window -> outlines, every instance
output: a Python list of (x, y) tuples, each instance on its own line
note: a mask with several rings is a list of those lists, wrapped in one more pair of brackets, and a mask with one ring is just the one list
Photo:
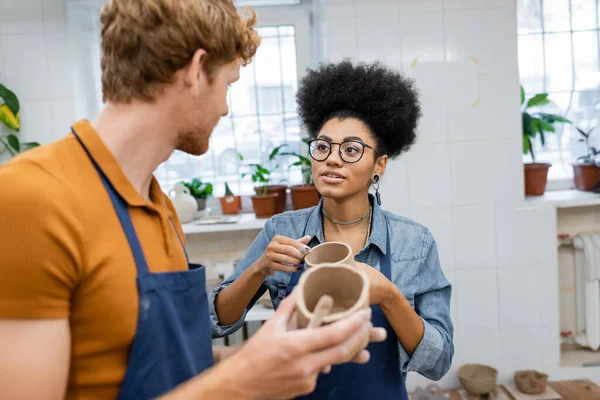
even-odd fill
[[(252, 63), (242, 68), (240, 80), (232, 85), (228, 95), (229, 115), (221, 119), (211, 136), (210, 149), (206, 154), (196, 157), (177, 151), (154, 172), (163, 190), (168, 191), (179, 181), (195, 177), (213, 183), (216, 195), (223, 194), (225, 181), (236, 194), (248, 195), (254, 193), (251, 180), (242, 178), (243, 165), (238, 158), (238, 152), (244, 156), (244, 163), (266, 163), (271, 150), (285, 143), (285, 151), (302, 152), (301, 129), (296, 109), (295, 96), (298, 87), (299, 71), (305, 72), (309, 58), (307, 46), (310, 39), (308, 28), (308, 14), (300, 8), (299, 12), (292, 7), (288, 10), (278, 10), (270, 20), (261, 9), (259, 22), (268, 21), (257, 28), (262, 42)], [(289, 184), (302, 183), (301, 172), (287, 169), (292, 160), (281, 160), (277, 169), (272, 175), (273, 183), (282, 182)], [(282, 18), (282, 13), (289, 16)]]
[[(549, 93), (550, 104), (544, 107), (547, 111), (566, 116), (578, 127), (586, 131), (598, 125), (600, 114), (600, 27), (599, 0), (518, 0), (518, 36), (520, 80), (528, 97), (541, 92)], [(585, 146), (578, 141), (579, 137), (573, 125), (557, 123), (556, 134), (546, 135), (547, 141), (545, 147), (538, 142), (535, 146), (537, 160), (553, 163), (549, 173), (549, 187), (562, 188), (569, 188), (573, 172), (570, 165), (577, 157), (585, 154)], [(592, 144), (600, 145), (600, 126), (593, 136)], [(567, 185), (562, 187), (561, 181)]]

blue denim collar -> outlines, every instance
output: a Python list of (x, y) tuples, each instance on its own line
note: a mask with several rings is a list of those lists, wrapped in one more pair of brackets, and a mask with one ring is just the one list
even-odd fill
[[(387, 233), (387, 222), (383, 211), (375, 200), (373, 195), (369, 193), (369, 199), (373, 207), (372, 231), (365, 247), (366, 249), (372, 244), (379, 248), (382, 254), (386, 255)], [(306, 234), (311, 235), (311, 244), (317, 244), (324, 243), (325, 241), (323, 231), (322, 217), (321, 213), (323, 202), (322, 198), (317, 207), (314, 208), (308, 217), (308, 219), (305, 230)], [(314, 243), (315, 237), (318, 243)]]

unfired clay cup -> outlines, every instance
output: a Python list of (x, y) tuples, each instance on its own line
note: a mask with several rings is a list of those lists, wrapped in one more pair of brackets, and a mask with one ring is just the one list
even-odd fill
[(305, 256), (305, 262), (307, 269), (323, 263), (334, 264), (344, 264), (352, 266), (356, 266), (351, 247), (347, 244), (342, 242), (328, 242), (318, 245), (311, 249), (311, 253)]
[(369, 282), (367, 274), (352, 265), (346, 264), (321, 263), (308, 269), (301, 275), (296, 289), (298, 293), (296, 300), (296, 308), (298, 312), (298, 324), (300, 328), (305, 328), (313, 317), (313, 311), (319, 299), (324, 295), (330, 295), (333, 299), (333, 308), (330, 314), (324, 317), (322, 324), (328, 324), (344, 318), (362, 309), (369, 307)]

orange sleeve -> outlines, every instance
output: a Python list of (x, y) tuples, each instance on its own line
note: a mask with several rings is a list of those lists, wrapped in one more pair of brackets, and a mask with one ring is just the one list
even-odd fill
[(77, 274), (79, 240), (73, 211), (66, 200), (65, 186), (60, 180), (51, 176), (40, 167), (26, 162), (13, 162), (0, 168), (0, 285), (0, 318), (57, 318), (69, 316), (71, 294), (77, 283)]

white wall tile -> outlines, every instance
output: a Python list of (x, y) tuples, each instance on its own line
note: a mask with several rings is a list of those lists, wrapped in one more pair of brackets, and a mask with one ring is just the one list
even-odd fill
[[(444, 23), (446, 43), (447, 60), (462, 60), (474, 57), (479, 61), (482, 73), (498, 73), (515, 68), (517, 53), (517, 38), (516, 13), (514, 8), (448, 11), (445, 14)], [(481, 35), (476, 32), (485, 32), (485, 41)]]
[(505, 382), (513, 382), (515, 371), (526, 369), (542, 369), (541, 360), (540, 330), (538, 326), (529, 328), (523, 328), (501, 329), (499, 337), (500, 339), (500, 352), (501, 357), (495, 361), (499, 374), (498, 380)]
[(498, 265), (524, 265), (537, 264), (551, 261), (555, 257), (556, 247), (549, 245), (556, 240), (556, 226), (555, 209), (520, 210), (511, 205), (495, 205), (495, 224), (497, 233)]
[(453, 226), (455, 249), (455, 257), (454, 268), (458, 269), (476, 267), (484, 267), (495, 266), (497, 261), (496, 256), (496, 240), (493, 205), (474, 205), (472, 206), (465, 206), (453, 207)]
[(4, 66), (4, 83), (15, 92), (18, 97), (22, 100), (50, 100), (50, 81), (48, 72), (47, 56), (44, 35), (22, 35), (0, 36), (0, 48), (3, 54)]
[(448, 140), (447, 129), (447, 112), (448, 106), (444, 98), (440, 95), (438, 91), (434, 89), (424, 89), (417, 84), (417, 89), (419, 93), (419, 99), (421, 106), (422, 115), (417, 130), (417, 139), (418, 143), (426, 144), (431, 143), (445, 142)]
[(470, 363), (480, 363), (488, 365), (493, 364), (500, 356), (500, 351), (498, 330), (494, 328), (485, 328), (481, 329), (461, 330), (456, 332), (456, 347), (454, 364), (459, 365)]
[(401, 68), (402, 60), (402, 55), (400, 49), (400, 42), (399, 25), (397, 15), (361, 15), (357, 20), (358, 55), (360, 60), (369, 62), (376, 61), (381, 61), (390, 67), (397, 68)]
[(453, 229), (452, 212), (450, 207), (417, 207), (411, 207), (410, 214), (410, 218), (427, 227), (431, 232), (436, 242), (439, 252), (441, 268), (445, 271), (451, 271), (454, 267), (454, 239)]
[(425, 207), (451, 205), (450, 192), (450, 175), (448, 167), (449, 163), (449, 143), (438, 143), (428, 145), (417, 143), (407, 156), (409, 189), (410, 201), (411, 206)]
[(443, 22), (442, 12), (429, 12), (427, 13), (403, 13), (399, 15), (399, 31), (401, 39), (402, 59), (402, 68), (405, 70), (409, 69), (413, 63), (434, 62), (444, 61), (445, 57), (444, 50)]
[(398, 213), (409, 208), (408, 178), (407, 175), (407, 162), (402, 158), (396, 159), (398, 160), (390, 161), (388, 164), (380, 185), (380, 191), (383, 207), (391, 212)]
[(328, 52), (328, 58), (329, 62), (335, 62), (347, 57), (355, 58), (357, 56), (356, 21), (354, 17), (336, 17), (330, 19), (327, 30), (328, 30), (327, 46)]
[(63, 33), (67, 31), (67, 0), (43, 0), (44, 33)]
[(71, 53), (69, 45), (69, 39), (68, 34), (46, 34), (45, 38), (48, 55), (48, 62), (51, 85), (51, 94), (54, 99), (73, 99), (75, 95), (74, 92), (73, 71)]
[(460, 331), (475, 329), (498, 329), (498, 312), (497, 279), (496, 268), (480, 268), (478, 269), (471, 269), (455, 270), (457, 306), (458, 328)]
[(52, 134), (54, 140), (58, 140), (70, 132), (70, 128), (76, 120), (74, 100), (56, 100), (52, 102), (53, 125)]
[[(443, 0), (403, 0), (398, 2), (402, 4), (400, 4), (399, 11), (401, 13), (416, 13), (429, 12), (442, 11), (444, 6), (443, 5)], [(361, 0), (364, 2), (371, 1), (369, 0)]]
[(539, 284), (539, 269), (537, 265), (531, 266), (516, 266), (499, 268), (498, 273), (498, 283), (499, 303), (500, 325), (502, 329), (507, 328), (540, 326), (541, 322), (541, 296)]
[(26, 34), (43, 33), (43, 27), (42, 0), (2, 0), (0, 3), (0, 35), (21, 34)]
[(510, 6), (514, 6), (515, 2), (504, 0), (487, 0), (483, 1), (479, 0), (444, 0), (444, 9), (447, 10), (475, 9), (490, 9)]
[(52, 105), (52, 101), (21, 101), (20, 107), (21, 123), (21, 130), (19, 135), (22, 142), (36, 141), (42, 144), (48, 143), (54, 140), (53, 132), (52, 128), (53, 124)]
[(391, 15), (400, 12), (403, 3), (396, 0), (356, 0), (355, 5), (356, 15), (360, 16), (377, 15)]
[(474, 141), (456, 142), (451, 144), (451, 182), (452, 202), (457, 205), (498, 202), (518, 204), (523, 198), (522, 173), (522, 163), (518, 147), (520, 136), (514, 139), (509, 139), (489, 141)]

